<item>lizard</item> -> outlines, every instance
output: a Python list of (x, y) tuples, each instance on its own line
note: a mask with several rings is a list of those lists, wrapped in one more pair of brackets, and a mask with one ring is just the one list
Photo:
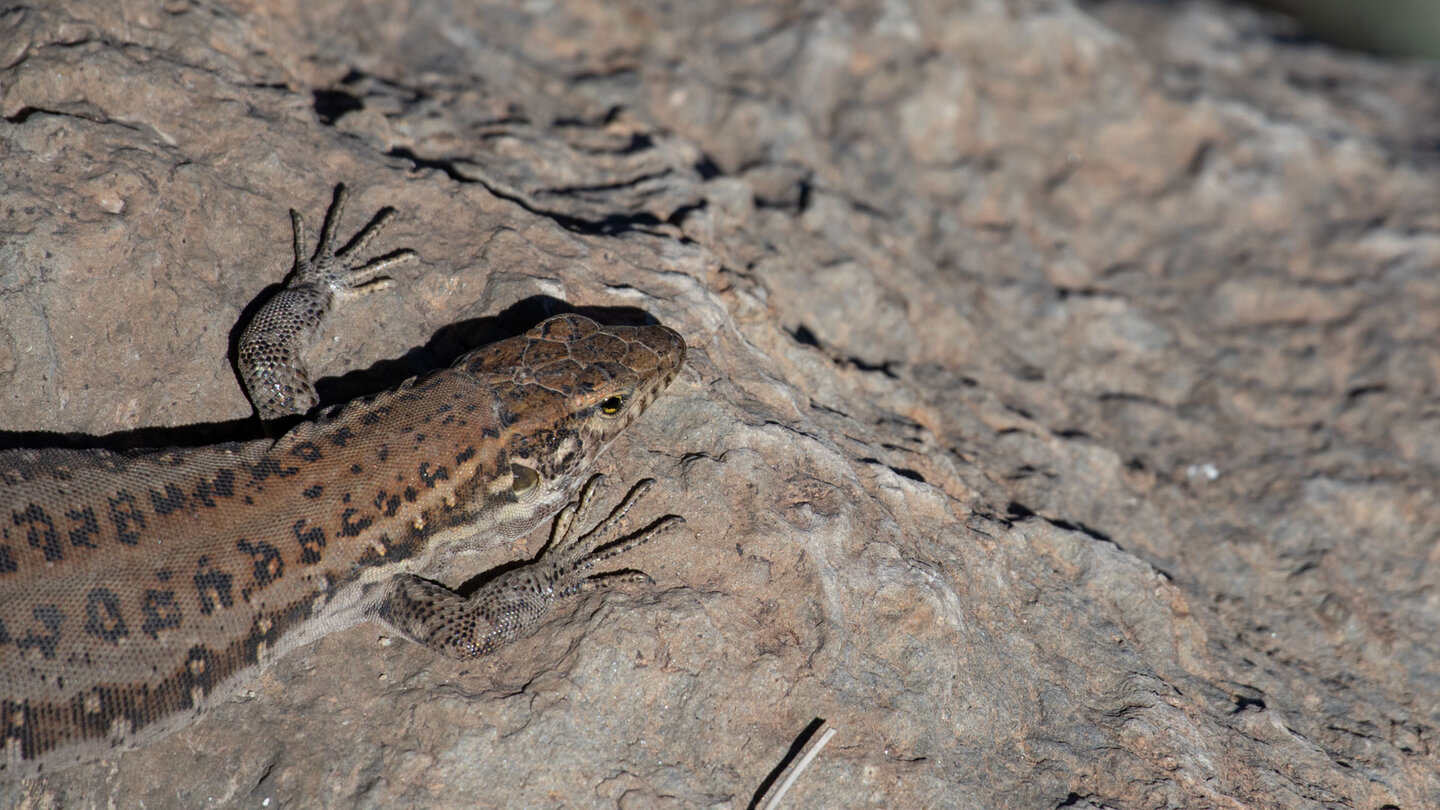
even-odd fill
[[(466, 659), (484, 655), (532, 632), (560, 599), (618, 581), (649, 579), (640, 572), (590, 573), (595, 566), (684, 521), (672, 514), (621, 537), (627, 513), (654, 481), (641, 481), (589, 532), (576, 529), (599, 484), (591, 473), (598, 455), (674, 380), (686, 357), (685, 340), (665, 325), (603, 325), (575, 313), (552, 316), (522, 334), (475, 350), (445, 368), (374, 396), (319, 410), (302, 354), (337, 298), (388, 286), (387, 270), (417, 257), (407, 249), (363, 263), (358, 257), (394, 212), (384, 208), (341, 249), (334, 238), (347, 193), (339, 185), (312, 256), (301, 217), (292, 210), (295, 261), (283, 287), (253, 314), (236, 345), (238, 375), (264, 424), (299, 418), (278, 438), (127, 453), (95, 449), (25, 449), (0, 452), (0, 780), (33, 776), (144, 744), (186, 726), (279, 656), (328, 633), (368, 620), (447, 656)], [(425, 577), (427, 567), (459, 549), (483, 549), (522, 537), (554, 515), (550, 541), (534, 559), (506, 569), (464, 594)]]

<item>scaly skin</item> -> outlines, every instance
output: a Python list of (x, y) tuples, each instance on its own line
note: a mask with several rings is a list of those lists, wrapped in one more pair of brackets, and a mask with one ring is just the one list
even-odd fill
[[(604, 582), (587, 574), (591, 566), (679, 522), (669, 515), (632, 538), (609, 538), (646, 484), (642, 483), (595, 531), (573, 539), (574, 509), (561, 512), (547, 553), (464, 596), (420, 577), (440, 548), (485, 548), (521, 537), (560, 509), (590, 476), (597, 455), (672, 382), (685, 360), (684, 340), (664, 326), (603, 326), (576, 314), (553, 316), (522, 335), (473, 351), (448, 368), (298, 423), (278, 439), (125, 455), (99, 450), (25, 450), (0, 453), (0, 778), (12, 778), (95, 758), (180, 728), (278, 655), (334, 630), (371, 618), (443, 654), (466, 657), (483, 654), (531, 630), (557, 599)], [(360, 266), (351, 258), (379, 227), (374, 223), (337, 256), (330, 247), (338, 211), (333, 209), (312, 263), (301, 258), (302, 229), (296, 226), (297, 268), (281, 302), (260, 308), (268, 324), (255, 333), (293, 359), (259, 373), (242, 358), (241, 379), (265, 379), (264, 391), (311, 390), (296, 345), (316, 330), (289, 316), (328, 309), (331, 289), (314, 285), (315, 268), (362, 286), (409, 253)], [(263, 417), (308, 411), (307, 398), (251, 393)]]

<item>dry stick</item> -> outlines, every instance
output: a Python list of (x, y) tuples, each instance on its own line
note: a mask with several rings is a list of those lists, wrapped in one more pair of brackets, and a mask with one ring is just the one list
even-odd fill
[(824, 747), (835, 733), (835, 729), (831, 728), (825, 731), (816, 743), (794, 767), (779, 788), (775, 795), (765, 806), (764, 810), (777, 810), (783, 797), (801, 774)]

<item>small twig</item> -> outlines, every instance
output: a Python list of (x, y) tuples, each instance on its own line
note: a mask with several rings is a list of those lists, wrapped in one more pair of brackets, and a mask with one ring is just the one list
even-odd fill
[(831, 728), (826, 730), (814, 745), (795, 766), (790, 772), (775, 794), (766, 804), (764, 810), (777, 810), (782, 799), (801, 774), (825, 746), (835, 733), (835, 729)]

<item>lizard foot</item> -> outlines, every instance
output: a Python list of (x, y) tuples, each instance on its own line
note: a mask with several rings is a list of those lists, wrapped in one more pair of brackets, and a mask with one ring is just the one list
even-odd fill
[(584, 534), (576, 534), (577, 519), (586, 511), (603, 476), (594, 476), (585, 484), (577, 500), (563, 509), (553, 521), (550, 541), (533, 561), (503, 572), (466, 597), (435, 582), (410, 574), (396, 574), (374, 614), (381, 622), (410, 639), (453, 658), (468, 659), (482, 656), (509, 642), (530, 634), (562, 598), (623, 582), (653, 582), (644, 572), (632, 571), (589, 574), (594, 565), (613, 558), (684, 522), (679, 515), (666, 515), (633, 534), (616, 536), (632, 506), (655, 484), (653, 478), (639, 481), (605, 519)]
[(363, 262), (358, 256), (393, 217), (394, 208), (384, 207), (346, 244), (337, 249), (335, 233), (349, 194), (343, 184), (337, 186), (317, 244), (311, 256), (305, 256), (306, 230), (299, 213), (291, 209), (295, 263), (282, 288), (266, 301), (248, 321), (236, 345), (236, 365), (243, 387), (264, 422), (307, 413), (318, 404), (318, 398), (302, 353), (313, 343), (336, 296), (370, 292), (388, 287), (393, 281), (385, 273), (418, 257), (413, 250), (403, 249)]

